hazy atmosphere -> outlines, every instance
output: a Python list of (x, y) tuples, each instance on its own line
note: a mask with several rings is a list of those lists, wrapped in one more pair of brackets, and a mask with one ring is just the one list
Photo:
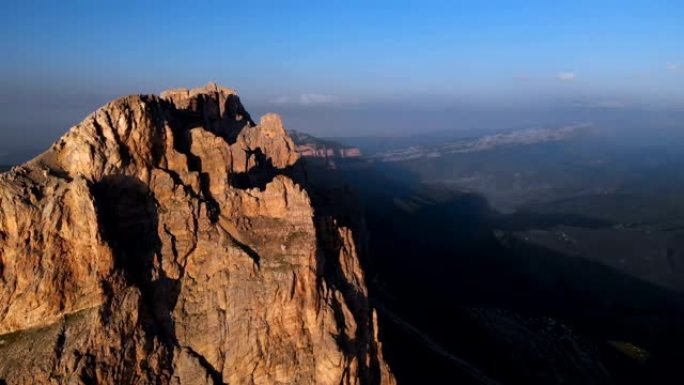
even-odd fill
[(675, 36), (684, 36), (684, 9), (678, 1), (469, 2), (389, 1), (280, 2), (274, 1), (193, 3), (169, 1), (69, 2), (4, 2), (0, 7), (1, 36), (0, 89), (1, 143), (6, 146), (45, 146), (91, 111), (115, 97), (136, 93), (157, 93), (166, 88), (198, 86), (211, 80), (237, 89), (256, 115), (273, 110), (283, 114), (288, 127), (325, 136), (385, 135), (456, 129), (504, 129), (521, 125), (609, 120), (628, 114), (666, 123), (682, 110), (684, 99), (684, 42)]
[(75, 0), (71, 1), (2, 1), (0, 12), (0, 385), (684, 385), (684, 1), (402, 1), (229, 1)]

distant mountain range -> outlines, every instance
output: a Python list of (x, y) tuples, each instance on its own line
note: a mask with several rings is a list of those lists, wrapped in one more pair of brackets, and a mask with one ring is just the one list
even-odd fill
[(555, 128), (528, 128), (508, 131), (471, 138), (456, 139), (437, 145), (417, 145), (399, 149), (395, 149), (376, 153), (369, 156), (370, 159), (386, 162), (402, 161), (420, 158), (431, 158), (440, 157), (451, 154), (477, 152), (490, 150), (498, 147), (524, 145), (568, 140), (592, 129), (595, 125), (588, 123)]
[(297, 151), (303, 156), (309, 157), (326, 158), (348, 158), (359, 157), (362, 155), (361, 150), (355, 147), (345, 145), (335, 141), (321, 139), (308, 134), (292, 130), (289, 133), (297, 147)]

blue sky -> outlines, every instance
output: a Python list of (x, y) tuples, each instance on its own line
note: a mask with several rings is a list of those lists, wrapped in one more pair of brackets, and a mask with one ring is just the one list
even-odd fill
[[(180, 86), (191, 87), (214, 81), (239, 89), (248, 109), (281, 111), (305, 130), (338, 135), (345, 133), (337, 112), (336, 128), (330, 128), (324, 111), (346, 109), (353, 113), (375, 107), (380, 111), (401, 105), (402, 111), (457, 107), (461, 109), (534, 109), (546, 104), (553, 108), (579, 104), (618, 108), (627, 106), (672, 108), (684, 103), (684, 4), (680, 1), (385, 1), (135, 1), (96, 1), (4, 2), (0, 7), (0, 49), (4, 56), (0, 63), (0, 112), (4, 118), (0, 140), (20, 140), (28, 128), (51, 140), (84, 115), (112, 97), (135, 93), (147, 93)], [(353, 134), (378, 126), (381, 132), (392, 131), (392, 119), (384, 125), (380, 114), (365, 126), (350, 129)], [(450, 128), (448, 118), (414, 130)]]

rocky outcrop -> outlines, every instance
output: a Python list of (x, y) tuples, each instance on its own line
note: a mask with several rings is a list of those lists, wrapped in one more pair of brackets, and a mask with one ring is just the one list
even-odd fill
[(342, 148), (338, 149), (328, 148), (320, 148), (314, 145), (310, 144), (305, 144), (299, 145), (297, 147), (298, 152), (303, 156), (307, 157), (330, 158), (346, 158), (361, 157), (362, 155), (360, 150), (356, 148)]
[(0, 176), (0, 383), (21, 384), (388, 384), (395, 382), (382, 357), (374, 311), (370, 307), (358, 254), (358, 237), (325, 208), (314, 205), (295, 146), (277, 115), (266, 115), (255, 125), (234, 91), (211, 84), (201, 89), (168, 91), (158, 96), (132, 96), (113, 101), (86, 118), (39, 157)]
[(309, 166), (312, 167), (322, 166), (329, 170), (341, 168), (347, 169), (359, 166), (366, 163), (362, 159), (362, 153), (358, 148), (347, 146), (338, 142), (330, 140), (324, 140), (302, 132), (291, 130), (290, 134), (296, 146), (296, 150), (299, 155), (309, 160)]
[(290, 133), (297, 147), (297, 150), (301, 156), (310, 157), (331, 159), (338, 158), (355, 158), (363, 156), (359, 148), (347, 146), (337, 142), (329, 140), (323, 140), (308, 134), (292, 130)]

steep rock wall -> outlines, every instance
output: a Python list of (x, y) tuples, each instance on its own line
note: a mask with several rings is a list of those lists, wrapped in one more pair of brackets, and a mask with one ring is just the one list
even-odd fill
[(374, 311), (370, 308), (354, 234), (311, 202), (305, 175), (294, 146), (277, 115), (268, 114), (255, 125), (234, 91), (212, 84), (195, 90), (170, 90), (158, 96), (132, 96), (116, 100), (93, 113), (37, 158), (0, 176), (0, 380), (13, 384), (385, 384), (395, 382), (382, 357)]

